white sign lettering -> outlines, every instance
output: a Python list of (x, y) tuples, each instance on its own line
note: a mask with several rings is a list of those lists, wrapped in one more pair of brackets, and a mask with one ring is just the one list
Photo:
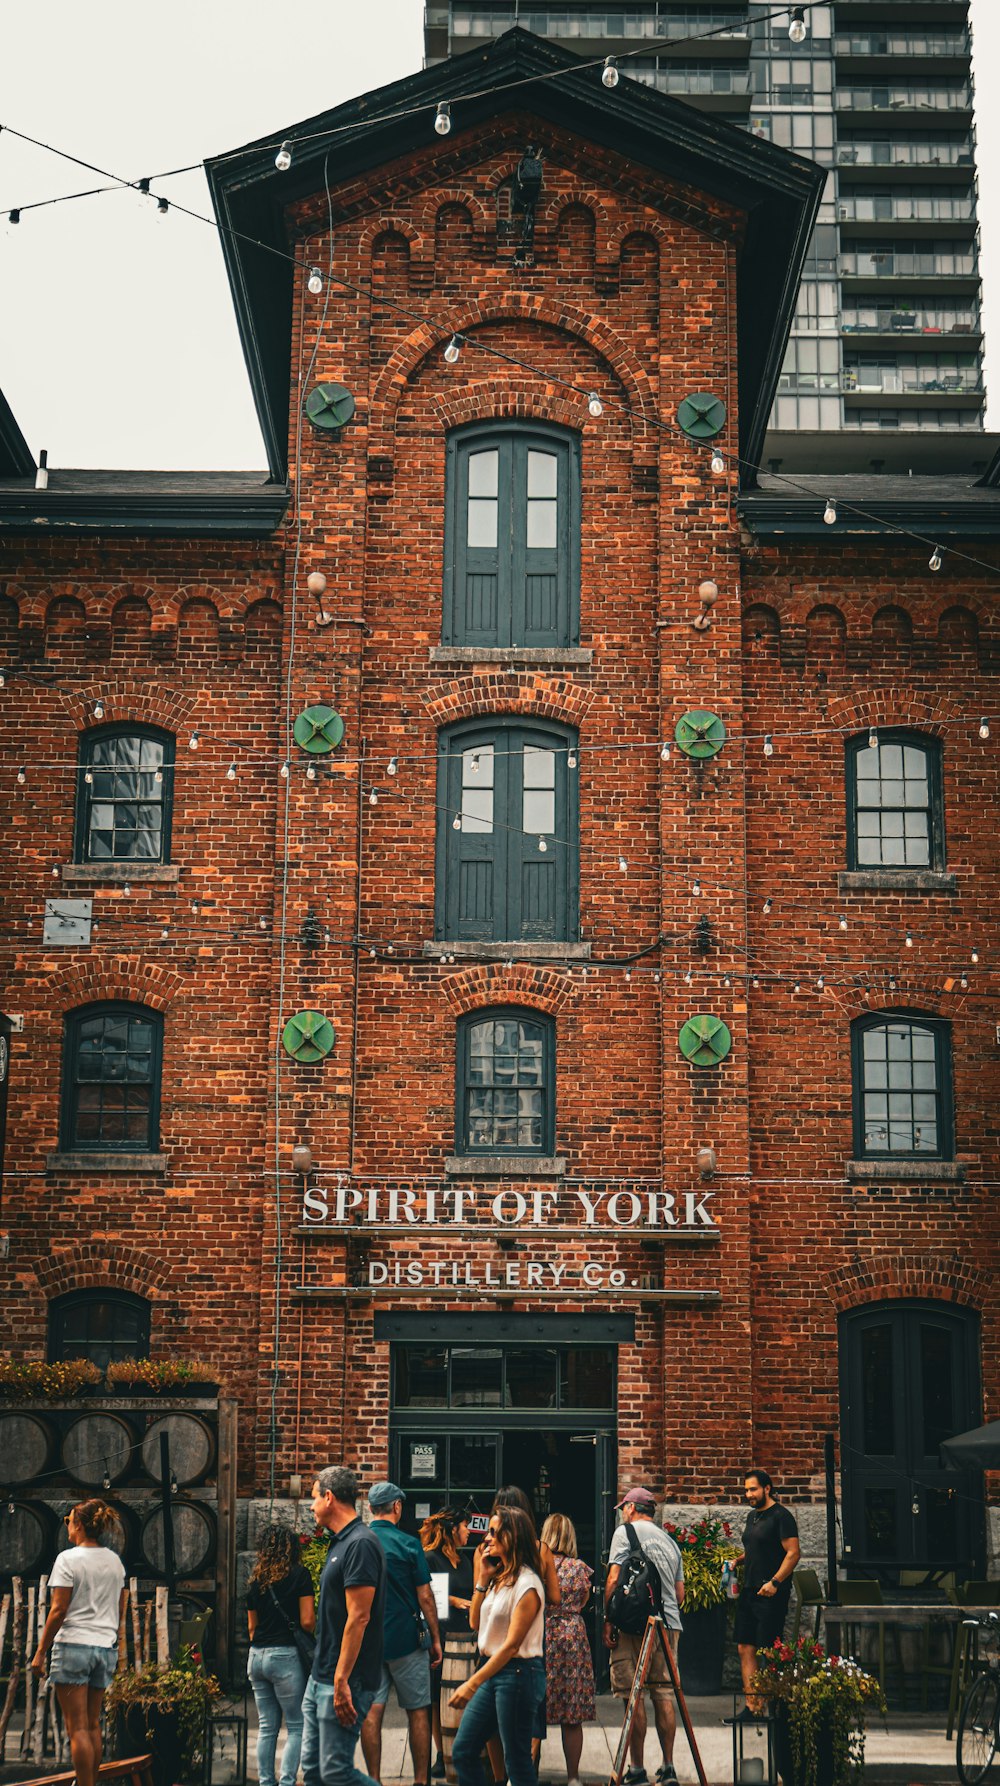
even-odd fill
[(646, 1180), (627, 1183), (593, 1181), (555, 1188), (506, 1185), (499, 1190), (444, 1184), (439, 1181), (389, 1182), (360, 1186), (338, 1178), (335, 1184), (316, 1183), (305, 1186), (301, 1219), (309, 1226), (349, 1227), (354, 1231), (384, 1227), (443, 1229), (464, 1225), (484, 1228), (578, 1228), (621, 1232), (717, 1229), (710, 1207), (713, 1191), (674, 1193)]

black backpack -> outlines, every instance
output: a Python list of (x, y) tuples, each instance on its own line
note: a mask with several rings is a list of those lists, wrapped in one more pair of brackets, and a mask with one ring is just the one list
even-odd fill
[(662, 1612), (662, 1587), (658, 1569), (643, 1550), (630, 1523), (625, 1526), (630, 1551), (621, 1566), (619, 1576), (606, 1607), (607, 1615), (612, 1625), (625, 1634), (640, 1635), (644, 1633), (648, 1618)]

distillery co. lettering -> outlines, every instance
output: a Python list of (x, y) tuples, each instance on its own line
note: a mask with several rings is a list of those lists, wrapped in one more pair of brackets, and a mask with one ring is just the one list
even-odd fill
[(591, 1262), (581, 1267), (536, 1260), (511, 1260), (495, 1263), (432, 1259), (404, 1261), (369, 1260), (367, 1274), (368, 1287), (391, 1286), (405, 1288), (453, 1288), (459, 1290), (518, 1289), (610, 1289), (641, 1288), (641, 1280), (622, 1269)]
[(647, 1182), (623, 1186), (589, 1181), (558, 1188), (506, 1187), (494, 1192), (466, 1186), (406, 1182), (357, 1185), (343, 1181), (308, 1185), (303, 1194), (302, 1220), (310, 1225), (349, 1226), (355, 1229), (390, 1226), (442, 1229), (467, 1226), (580, 1228), (621, 1232), (636, 1229), (665, 1231), (717, 1227), (709, 1207), (713, 1192), (673, 1192)]

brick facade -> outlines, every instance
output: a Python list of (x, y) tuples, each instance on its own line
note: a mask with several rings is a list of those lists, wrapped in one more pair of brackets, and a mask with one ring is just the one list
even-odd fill
[[(873, 1301), (918, 1298), (970, 1307), (981, 1316), (984, 1413), (1000, 1394), (996, 1281), (999, 1082), (990, 958), (996, 935), (996, 741), (979, 740), (978, 715), (996, 711), (997, 638), (992, 578), (974, 567), (933, 579), (922, 548), (870, 540), (762, 543), (739, 528), (734, 480), (710, 476), (705, 450), (651, 424), (695, 390), (726, 396), (726, 452), (735, 452), (738, 212), (514, 109), (473, 139), (429, 146), (337, 189), (332, 235), (324, 197), (298, 202), (288, 223), (300, 260), (332, 274), (323, 297), (293, 293), (291, 515), (274, 542), (0, 538), (5, 663), (4, 1008), (26, 1019), (14, 1047), (3, 1216), (11, 1252), (0, 1264), (0, 1341), (17, 1355), (44, 1351), (47, 1300), (64, 1289), (113, 1284), (152, 1300), (154, 1350), (210, 1358), (240, 1403), (240, 1492), (279, 1495), (318, 1458), (346, 1457), (369, 1479), (388, 1469), (388, 1344), (372, 1338), (375, 1308), (465, 1309), (471, 1299), (353, 1296), (372, 1258), (419, 1262), (430, 1242), (303, 1233), (291, 1145), (308, 1140), (323, 1184), (446, 1179), (454, 1138), (455, 1021), (470, 1010), (513, 1003), (554, 1017), (558, 1055), (556, 1150), (573, 1182), (630, 1180), (711, 1198), (718, 1231), (700, 1242), (599, 1228), (540, 1243), (498, 1235), (480, 1213), (503, 1184), (463, 1180), (485, 1233), (433, 1242), (435, 1254), (505, 1264), (538, 1256), (624, 1275), (605, 1297), (475, 1294), (476, 1309), (634, 1313), (636, 1343), (619, 1354), (617, 1476), (679, 1503), (728, 1501), (749, 1458), (763, 1459), (789, 1499), (820, 1498), (823, 1433), (838, 1429), (837, 1313)], [(558, 721), (579, 731), (580, 931), (590, 956), (542, 961), (433, 957), (438, 732), (456, 721), (492, 713)], [(440, 661), (446, 438), (452, 428), (507, 418), (572, 427), (582, 438), (580, 644), (591, 661)], [(951, 1020), (959, 1182), (852, 1182), (850, 1022), (866, 1011), (899, 1005)], [(64, 1014), (105, 997), (141, 1002), (164, 1014), (162, 1172), (55, 1170)], [(949, 893), (844, 892), (844, 734), (873, 726), (911, 726), (943, 739)], [(99, 697), (107, 717), (163, 726), (178, 740), (171, 881), (62, 881), (71, 858), (77, 743)], [(516, 273), (495, 242), (496, 192), (533, 139), (544, 140), (545, 182), (532, 267)], [(327, 700), (345, 717), (345, 742), (306, 779), (304, 753), (285, 745), (285, 715)], [(86, 951), (40, 945), (43, 900), (92, 894), (97, 929)], [(333, 443), (299, 423), (305, 390), (329, 378), (356, 395), (356, 421)], [(734, 1045), (721, 1069), (692, 1068), (676, 1045), (685, 1018), (703, 1010), (725, 1017)], [(280, 1051), (281, 1026), (304, 1008), (331, 1018), (337, 1045), (322, 1063), (302, 1067)], [(727, 745), (705, 764), (658, 750), (692, 708), (722, 716)], [(322, 569), (334, 625), (320, 627), (305, 577)], [(704, 577), (720, 586), (707, 631), (691, 627)], [(707, 1187), (695, 1165), (700, 1145), (715, 1147), (719, 1172)], [(441, 353), (454, 330), (468, 338), (455, 367)], [(477, 341), (530, 364), (530, 372), (476, 351)]]

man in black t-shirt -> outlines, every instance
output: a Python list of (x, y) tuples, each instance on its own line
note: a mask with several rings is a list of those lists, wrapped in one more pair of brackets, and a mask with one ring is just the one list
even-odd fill
[[(790, 1511), (773, 1498), (771, 1478), (766, 1471), (754, 1469), (745, 1476), (745, 1498), (751, 1508), (743, 1533), (744, 1555), (743, 1583), (735, 1613), (735, 1634), (745, 1695), (756, 1667), (756, 1651), (775, 1643), (782, 1635), (790, 1598), (792, 1574), (801, 1556), (796, 1521)], [(748, 1722), (758, 1717), (761, 1707), (748, 1697), (747, 1708), (739, 1715)]]
[(314, 1662), (303, 1700), (304, 1729), (301, 1762), (306, 1786), (375, 1786), (368, 1776), (354, 1766), (354, 1754), (362, 1723), (372, 1705), (382, 1674), (385, 1587), (385, 1558), (381, 1545), (355, 1512), (359, 1486), (353, 1471), (333, 1466), (320, 1472), (312, 1488), (312, 1510), (317, 1522), (332, 1533), (328, 1558), (321, 1575)]

